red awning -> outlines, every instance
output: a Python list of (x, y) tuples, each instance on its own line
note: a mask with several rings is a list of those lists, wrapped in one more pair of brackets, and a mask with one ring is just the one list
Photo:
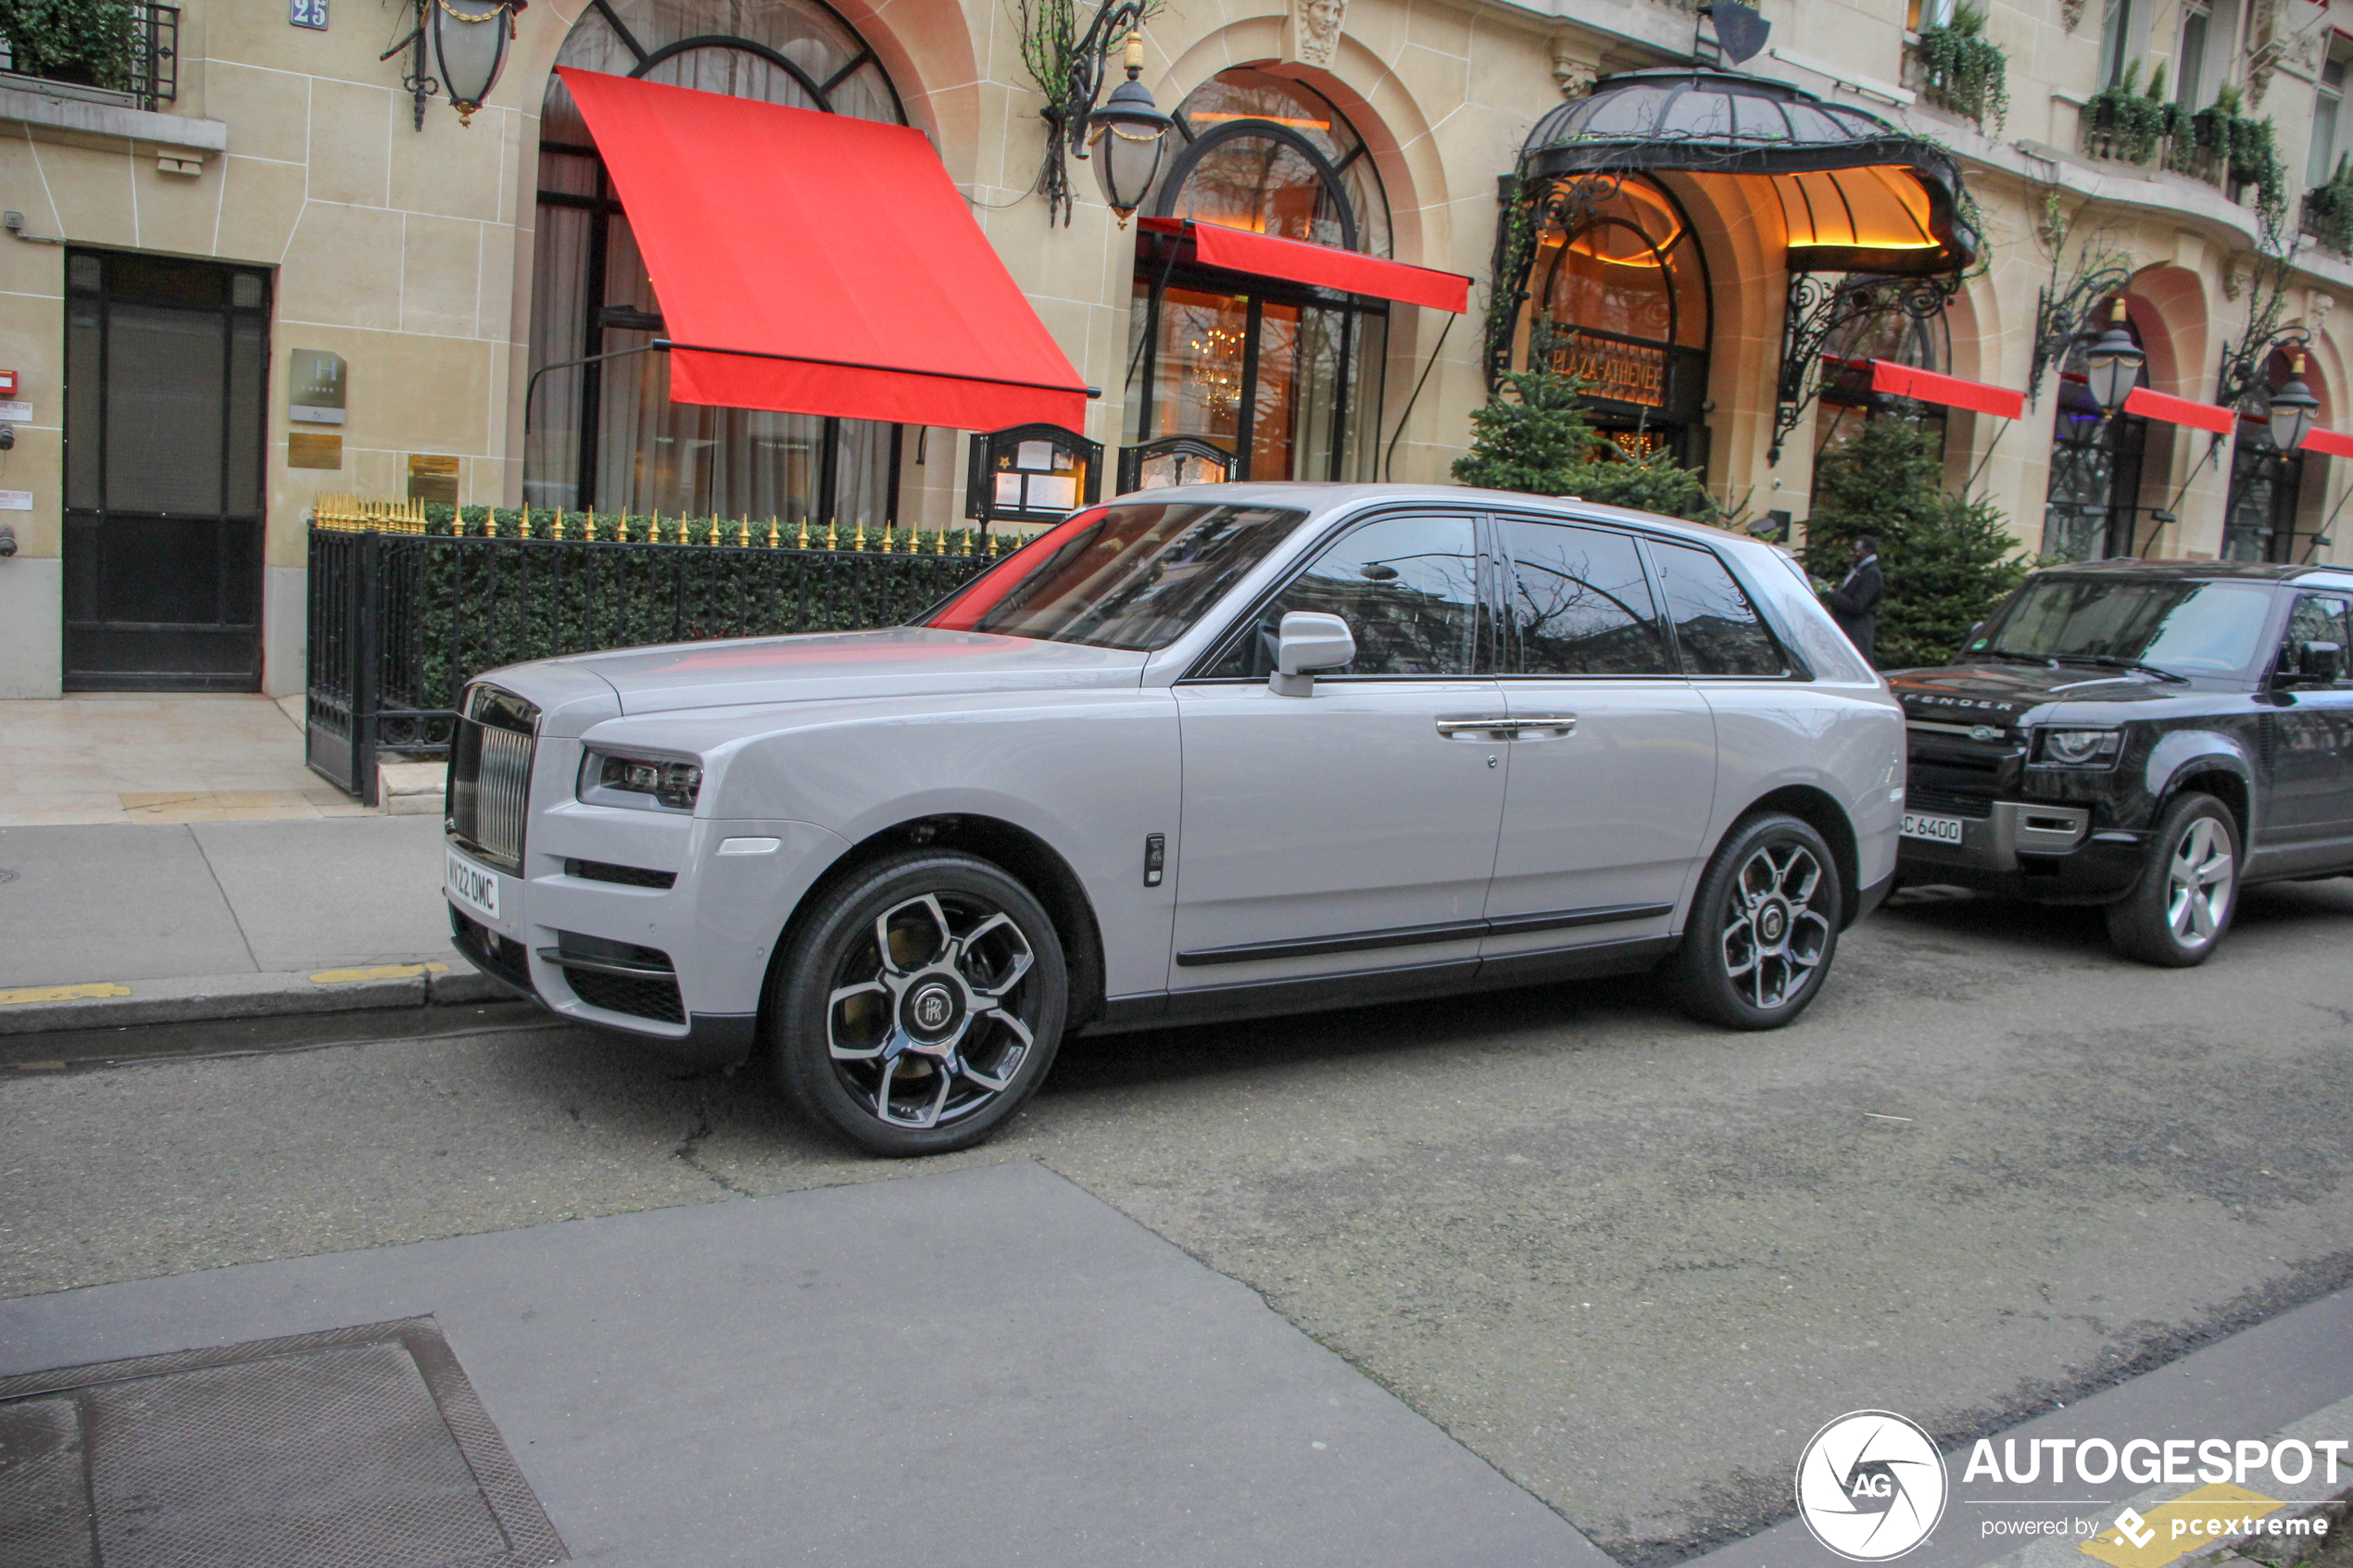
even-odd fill
[(672, 350), (671, 395), (674, 401), (976, 430), (1035, 422), (1082, 430), (1088, 388), (1004, 268), (924, 135), (909, 128), (561, 67), (616, 186), (659, 297)]
[(2123, 412), (2192, 428), (2202, 429), (2222, 436), (2233, 433), (2237, 417), (2233, 410), (2157, 392), (2145, 387), (2135, 387), (2129, 395), (2123, 406)]
[(1197, 259), (1203, 265), (1261, 277), (1273, 278), (1464, 314), (1468, 308), (1469, 278), (1329, 246), (1176, 218), (1148, 218), (1139, 220), (1145, 231), (1187, 236), (1195, 244)]
[(2315, 426), (2308, 430), (2299, 446), (2299, 450), (2310, 451), (2330, 457), (2353, 458), (2353, 438)]
[(1871, 390), (2014, 420), (2022, 416), (2024, 394), (1884, 360), (1873, 359)]

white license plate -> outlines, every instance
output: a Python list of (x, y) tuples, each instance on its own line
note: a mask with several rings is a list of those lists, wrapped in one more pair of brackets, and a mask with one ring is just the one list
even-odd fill
[(445, 888), (448, 897), (492, 921), (499, 919), (499, 879), (497, 873), (475, 864), (453, 851), (447, 852)]
[(1903, 815), (1901, 834), (1905, 837), (1954, 845), (1962, 845), (1964, 837), (1964, 822), (1962, 818), (1911, 812)]

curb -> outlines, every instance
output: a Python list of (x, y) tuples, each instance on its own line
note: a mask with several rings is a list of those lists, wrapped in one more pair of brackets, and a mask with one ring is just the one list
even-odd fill
[(0, 1036), (152, 1024), (394, 1009), (501, 1000), (514, 995), (507, 986), (473, 970), (435, 961), (302, 972), (269, 972), (0, 990)]

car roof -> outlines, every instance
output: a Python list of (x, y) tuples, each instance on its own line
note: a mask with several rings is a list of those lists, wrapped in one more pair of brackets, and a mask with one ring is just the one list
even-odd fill
[(1684, 536), (1702, 544), (1728, 541), (1773, 547), (1751, 534), (1685, 520), (1580, 500), (1574, 496), (1554, 496), (1453, 485), (1386, 483), (1330, 483), (1302, 482), (1245, 482), (1159, 488), (1113, 497), (1107, 505), (1177, 501), (1293, 508), (1322, 515), (1374, 503), (1415, 502), (1473, 509), (1554, 512), (1567, 519), (1617, 522)]
[(2291, 582), (2315, 577), (2344, 577), (2346, 570), (2327, 563), (2286, 564), (2206, 560), (2118, 558), (2071, 563), (2043, 569), (2036, 576), (2078, 576), (2207, 581)]

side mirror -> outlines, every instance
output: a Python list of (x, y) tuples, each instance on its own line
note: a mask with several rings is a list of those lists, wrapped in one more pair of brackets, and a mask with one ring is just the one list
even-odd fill
[(2307, 641), (2298, 645), (2300, 673), (2303, 680), (2320, 684), (2334, 684), (2341, 678), (2343, 667), (2343, 649), (2338, 643), (2327, 641)]
[(1283, 615), (1277, 633), (1277, 670), (1269, 678), (1269, 688), (1277, 695), (1302, 697), (1312, 696), (1314, 685), (1313, 671), (1344, 666), (1354, 659), (1356, 648), (1352, 633), (1343, 618), (1327, 613), (1294, 611)]

